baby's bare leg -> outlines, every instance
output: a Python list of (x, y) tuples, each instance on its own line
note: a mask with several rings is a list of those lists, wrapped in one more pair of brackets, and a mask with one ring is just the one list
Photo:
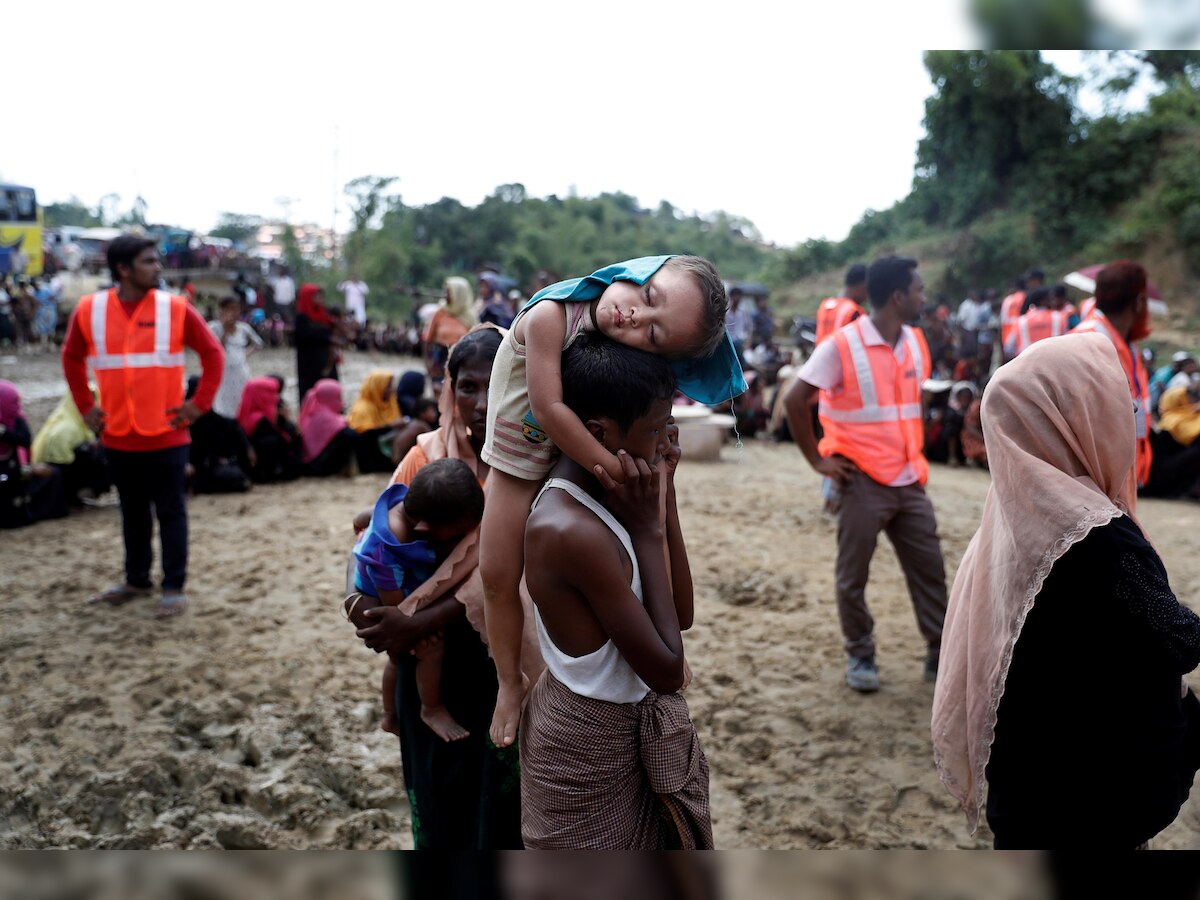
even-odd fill
[(523, 566), (525, 525), (539, 482), (526, 481), (493, 469), (490, 479), (492, 483), (481, 526), (480, 541), (480, 573), (484, 588), (488, 642), (497, 670), (499, 686), (495, 710), (489, 733), (492, 740), (499, 747), (510, 746), (516, 738), (523, 700), (527, 687), (520, 665), (524, 618), (519, 592)]
[(383, 673), (382, 688), (384, 716), (380, 726), (381, 730), (394, 734), (399, 735), (399, 724), (396, 716), (395, 699), (395, 694), (397, 675), (397, 667), (394, 661), (389, 657)]
[(417, 659), (415, 672), (418, 694), (421, 701), (421, 719), (440, 737), (446, 741), (458, 740), (467, 737), (469, 733), (450, 714), (442, 702), (440, 681), (444, 656), (444, 644), (440, 641), (428, 643), (416, 651)]

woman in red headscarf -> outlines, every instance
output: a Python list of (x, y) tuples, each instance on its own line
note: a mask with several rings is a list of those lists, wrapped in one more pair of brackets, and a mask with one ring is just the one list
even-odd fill
[(302, 406), (306, 393), (322, 378), (338, 379), (336, 353), (341, 341), (335, 320), (325, 305), (323, 291), (317, 284), (305, 283), (299, 288), (294, 329), (294, 338), (297, 355), (297, 366), (299, 401)]
[(290, 480), (300, 476), (301, 442), (294, 426), (279, 414), (280, 398), (280, 382), (276, 377), (267, 376), (250, 379), (245, 386), (237, 418), (239, 424), (249, 440), (253, 450), (251, 478), (256, 484)]

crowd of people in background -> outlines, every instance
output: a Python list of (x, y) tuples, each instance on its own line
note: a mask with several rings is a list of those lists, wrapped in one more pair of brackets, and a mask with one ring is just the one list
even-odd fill
[[(202, 313), (225, 352), (225, 373), (212, 409), (193, 429), (189, 485), (195, 493), (248, 490), (252, 484), (342, 473), (390, 471), (422, 433), (437, 427), (437, 403), (449, 348), (478, 323), (507, 328), (528, 297), (507, 278), (485, 271), (474, 282), (456, 275), (445, 279), (441, 300), (417, 306), (408, 321), (396, 323), (370, 317), (368, 285), (354, 272), (339, 284), (343, 304), (327, 303), (323, 288), (311, 283), (297, 285), (286, 266), (276, 266), (265, 276), (251, 279), (239, 272), (224, 295), (201, 292), (187, 275), (164, 283), (169, 291), (186, 296)], [(1011, 282), (1006, 293), (994, 288), (970, 290), (956, 308), (941, 294), (925, 305), (918, 320), (931, 356), (931, 377), (924, 383), (925, 455), (932, 463), (988, 467), (979, 407), (984, 389), (997, 368), (1040, 339), (1068, 332), (1094, 311), (1094, 300), (1071, 304), (1065, 284), (1048, 284), (1042, 271), (1034, 269)], [(865, 313), (865, 265), (849, 268), (842, 294), (823, 302), (815, 319), (796, 318), (789, 332), (796, 346), (787, 347), (765, 290), (760, 285), (728, 283), (727, 331), (746, 373), (748, 390), (732, 402), (737, 436), (791, 440), (782, 400), (812, 348), (838, 327)], [(1200, 368), (1191, 352), (1179, 351), (1156, 369), (1154, 352), (1143, 348), (1141, 362), (1147, 372), (1151, 442), (1161, 476), (1141, 486), (1153, 495), (1197, 497), (1200, 445)], [(27, 453), (23, 511), (7, 520), (19, 523), (66, 513), (70, 507), (100, 503), (107, 486), (103, 453), (65, 397), (43, 429), (53, 436), (54, 453)], [(55, 349), (64, 339), (67, 316), (62, 275), (32, 278), (16, 275), (0, 280), (0, 347)], [(339, 378), (343, 353), (351, 351), (410, 356), (421, 359), (426, 373), (373, 371), (346, 414)], [(285, 377), (251, 378), (248, 358), (264, 347), (293, 347), (297, 353), (296, 406), (287, 402)], [(314, 434), (305, 432), (305, 421), (317, 423)], [(541, 272), (536, 287), (550, 277)]]

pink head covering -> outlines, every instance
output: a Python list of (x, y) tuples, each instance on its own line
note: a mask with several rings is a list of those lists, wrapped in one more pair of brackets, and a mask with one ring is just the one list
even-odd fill
[[(23, 414), (18, 390), (12, 382), (0, 379), (0, 423), (7, 429), (12, 428)], [(28, 451), (24, 448), (17, 448), (18, 461), (23, 464), (28, 461)], [(7, 459), (11, 454), (11, 450), (6, 446), (0, 449), (0, 458)]]
[(19, 394), (16, 387), (12, 382), (0, 379), (0, 423), (6, 428), (11, 428), (15, 425), (17, 418), (22, 417), (22, 409)]
[(1103, 334), (1070, 334), (1039, 342), (997, 371), (984, 393), (981, 415), (992, 481), (983, 510), (981, 526), (968, 547), (956, 575), (945, 620), (931, 725), (934, 757), (941, 780), (962, 805), (974, 831), (986, 798), (985, 773), (995, 729), (997, 712), (1015, 644), (1037, 596), (1056, 562), (1094, 528), (1134, 511), (1134, 412), (1125, 375), (1112, 343)]
[(308, 463), (318, 456), (347, 424), (343, 414), (342, 384), (332, 379), (321, 379), (306, 394), (300, 409), (298, 424), (302, 441), (302, 461)]
[(247, 436), (251, 435), (261, 420), (266, 419), (273, 427), (276, 423), (279, 403), (279, 388), (277, 380), (270, 377), (257, 377), (249, 380), (246, 384), (237, 415), (237, 419)]

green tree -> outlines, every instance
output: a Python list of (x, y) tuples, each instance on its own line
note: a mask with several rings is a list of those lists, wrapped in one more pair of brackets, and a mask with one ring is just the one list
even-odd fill
[(219, 216), (215, 227), (209, 232), (212, 236), (226, 239), (240, 245), (248, 244), (265, 221), (260, 216), (227, 212), (222, 212)]
[(925, 103), (925, 137), (919, 142), (913, 195), (927, 223), (940, 222), (950, 227), (961, 226), (994, 207), (1007, 205), (1023, 189), (1026, 194), (1042, 184), (1040, 165), (1067, 150), (1076, 138), (1074, 119), (1075, 81), (1062, 75), (1042, 59), (1039, 51), (928, 51), (923, 60), (937, 90)]
[(47, 228), (56, 228), (65, 226), (92, 227), (102, 226), (104, 222), (99, 216), (80, 201), (78, 197), (72, 195), (68, 201), (49, 204), (43, 207), (44, 222)]

